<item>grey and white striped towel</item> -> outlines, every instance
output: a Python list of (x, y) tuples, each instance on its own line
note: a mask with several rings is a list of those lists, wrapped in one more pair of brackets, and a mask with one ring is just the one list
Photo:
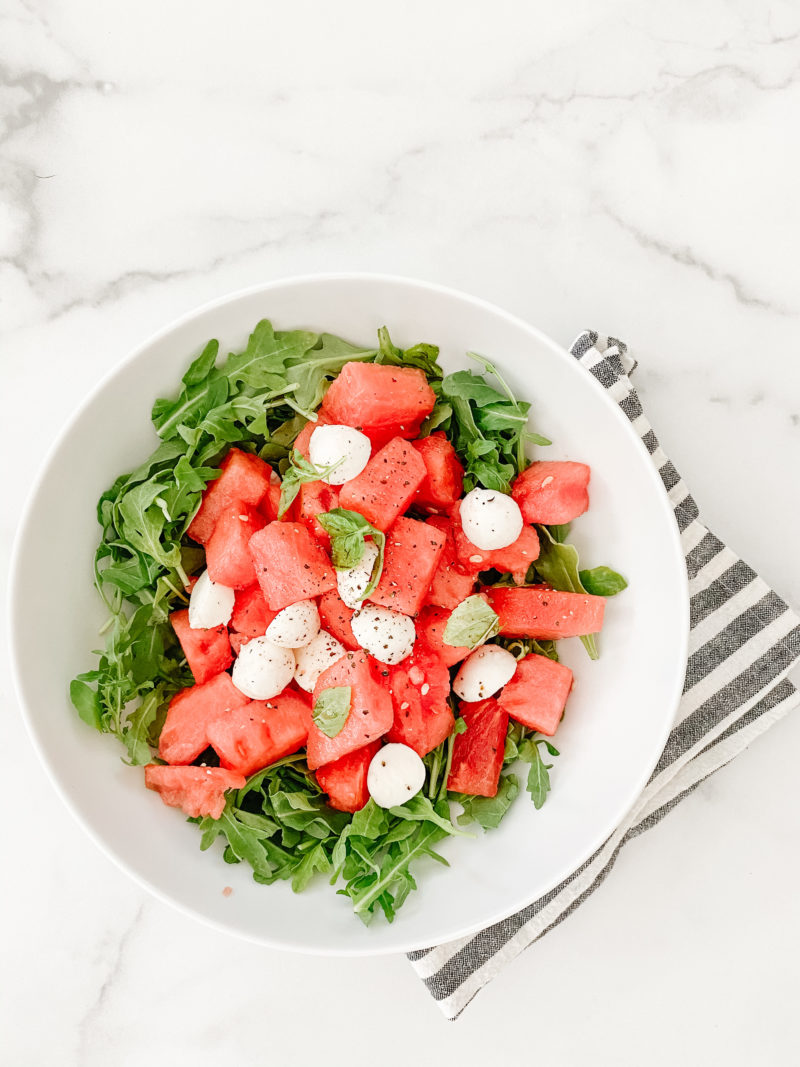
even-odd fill
[(636, 368), (623, 343), (610, 338), (605, 342), (587, 330), (576, 339), (570, 351), (607, 390), (631, 420), (658, 469), (673, 506), (685, 553), (691, 601), (691, 629), (685, 686), (671, 734), (657, 766), (636, 805), (606, 843), (565, 881), (518, 913), (470, 937), (409, 954), (409, 959), (446, 1016), (454, 1020), (474, 997), (504, 966), (565, 918), (598, 888), (613, 866), (620, 848), (654, 825), (708, 776), (725, 764), (798, 703), (800, 695), (786, 676), (800, 657), (800, 620), (771, 588), (699, 521), (697, 506), (675, 468), (660, 447), (628, 376)]

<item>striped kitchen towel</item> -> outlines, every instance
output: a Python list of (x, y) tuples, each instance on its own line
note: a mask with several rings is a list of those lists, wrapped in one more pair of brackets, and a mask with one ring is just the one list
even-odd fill
[(572, 344), (571, 353), (595, 376), (628, 416), (656, 465), (672, 503), (685, 554), (691, 601), (691, 627), (686, 680), (675, 723), (659, 761), (640, 799), (611, 837), (569, 878), (516, 914), (469, 937), (409, 954), (409, 959), (446, 1016), (454, 1020), (478, 992), (502, 970), (505, 965), (563, 920), (599, 887), (612, 868), (620, 848), (657, 823), (708, 776), (739, 754), (745, 747), (798, 703), (798, 692), (786, 676), (800, 657), (800, 620), (764, 581), (699, 521), (697, 506), (677, 471), (658, 444), (629, 378), (635, 366), (622, 342), (586, 331)]

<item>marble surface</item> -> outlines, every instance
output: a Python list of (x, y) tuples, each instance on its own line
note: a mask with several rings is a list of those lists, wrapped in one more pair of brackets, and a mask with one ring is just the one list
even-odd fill
[[(0, 349), (4, 494), (0, 514), (0, 594), (5, 594), (10, 546), (25, 492), (54, 436), (88, 388), (149, 333), (195, 305), (240, 286), (293, 273), (356, 269), (403, 273), (462, 287), (521, 314), (565, 344), (586, 325), (627, 338), (640, 361), (638, 386), (662, 442), (693, 488), (709, 523), (798, 606), (800, 411), (797, 171), (800, 163), (800, 7), (780, 0), (677, 0), (662, 6), (616, 0), (374, 3), (120, 2), (0, 0)], [(327, 1063), (495, 1062), (510, 1056), (553, 1065), (796, 1062), (800, 862), (796, 762), (800, 717), (783, 721), (622, 856), (603, 890), (485, 991), (457, 1025), (446, 1024), (403, 958), (338, 961), (279, 955), (211, 933), (145, 895), (104, 858), (57, 802), (23, 730), (0, 641), (0, 697), (3, 709), (1, 857), (0, 1062), (3, 1066), (184, 1064), (307, 1062), (321, 1053)]]

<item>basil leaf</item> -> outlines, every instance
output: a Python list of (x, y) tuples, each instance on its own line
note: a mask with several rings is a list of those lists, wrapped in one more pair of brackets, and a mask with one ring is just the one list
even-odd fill
[(466, 647), (472, 650), (499, 633), (499, 617), (480, 595), (476, 594), (465, 599), (452, 612), (446, 625), (443, 637), (444, 643), (457, 647)]
[(377, 586), (383, 569), (385, 549), (385, 534), (372, 525), (359, 513), (341, 508), (337, 508), (317, 515), (317, 519), (331, 536), (331, 556), (334, 567), (338, 570), (350, 569), (359, 563), (364, 554), (365, 538), (369, 536), (378, 549), (378, 554), (368, 583), (360, 599), (366, 600)]
[(613, 596), (625, 589), (628, 583), (623, 576), (606, 566), (599, 566), (588, 570), (580, 570), (579, 575), (582, 585), (591, 594), (608, 597)]
[[(555, 590), (588, 593), (581, 581), (577, 549), (573, 545), (557, 542), (546, 526), (538, 526), (540, 541), (540, 553), (533, 565), (535, 570), (545, 582), (549, 583)], [(591, 659), (596, 660), (599, 655), (594, 635), (585, 635), (580, 637)]]
[(312, 716), (314, 724), (329, 738), (335, 737), (340, 733), (346, 722), (350, 712), (352, 693), (351, 686), (338, 686), (323, 690), (314, 705)]
[(281, 520), (299, 492), (301, 485), (320, 480), (328, 476), (342, 460), (325, 468), (319, 469), (313, 466), (296, 448), (291, 455), (290, 465), (286, 470), (283, 475), (278, 513), (278, 518)]

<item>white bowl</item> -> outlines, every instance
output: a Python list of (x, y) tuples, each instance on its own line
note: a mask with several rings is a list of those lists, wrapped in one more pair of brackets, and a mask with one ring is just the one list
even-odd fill
[[(448, 289), (400, 278), (364, 275), (302, 277), (263, 285), (216, 301), (183, 318), (146, 342), (101, 383), (68, 424), (39, 477), (19, 532), (12, 571), (12, 656), (21, 703), (35, 744), (62, 798), (97, 843), (128, 873), (162, 899), (221, 929), (270, 946), (320, 953), (357, 955), (411, 950), (468, 934), (523, 907), (564, 879), (591, 855), (619, 823), (644, 786), (663, 748), (679, 698), (685, 669), (688, 623), (685, 569), (676, 525), (657, 471), (626, 417), (603, 389), (567, 352), (524, 322), (487, 303)], [(519, 396), (533, 402), (532, 423), (555, 442), (540, 455), (586, 461), (592, 466), (591, 509), (572, 528), (585, 565), (610, 564), (628, 576), (629, 589), (608, 603), (600, 660), (591, 663), (577, 640), (563, 642), (562, 655), (577, 677), (559, 737), (551, 794), (539, 812), (524, 791), (499, 829), (470, 839), (446, 840), (441, 846), (450, 868), (426, 861), (416, 870), (419, 891), (412, 893), (392, 926), (379, 919), (366, 929), (324, 879), (297, 896), (285, 882), (268, 887), (256, 884), (247, 865), (226, 866), (219, 850), (200, 852), (198, 831), (144, 787), (142, 770), (122, 764), (118, 742), (83, 725), (67, 701), (68, 680), (92, 665), (104, 612), (92, 585), (92, 559), (99, 532), (94, 518), (97, 498), (119, 473), (135, 467), (157, 443), (148, 416), (154, 398), (174, 393), (188, 361), (213, 336), (226, 352), (242, 346), (255, 323), (265, 316), (282, 328), (301, 327), (332, 332), (366, 345), (373, 342), (377, 328), (387, 323), (395, 343), (437, 342), (447, 371), (470, 365), (464, 353), (474, 349), (495, 361)], [(48, 649), (46, 671), (38, 653), (44, 640)]]

